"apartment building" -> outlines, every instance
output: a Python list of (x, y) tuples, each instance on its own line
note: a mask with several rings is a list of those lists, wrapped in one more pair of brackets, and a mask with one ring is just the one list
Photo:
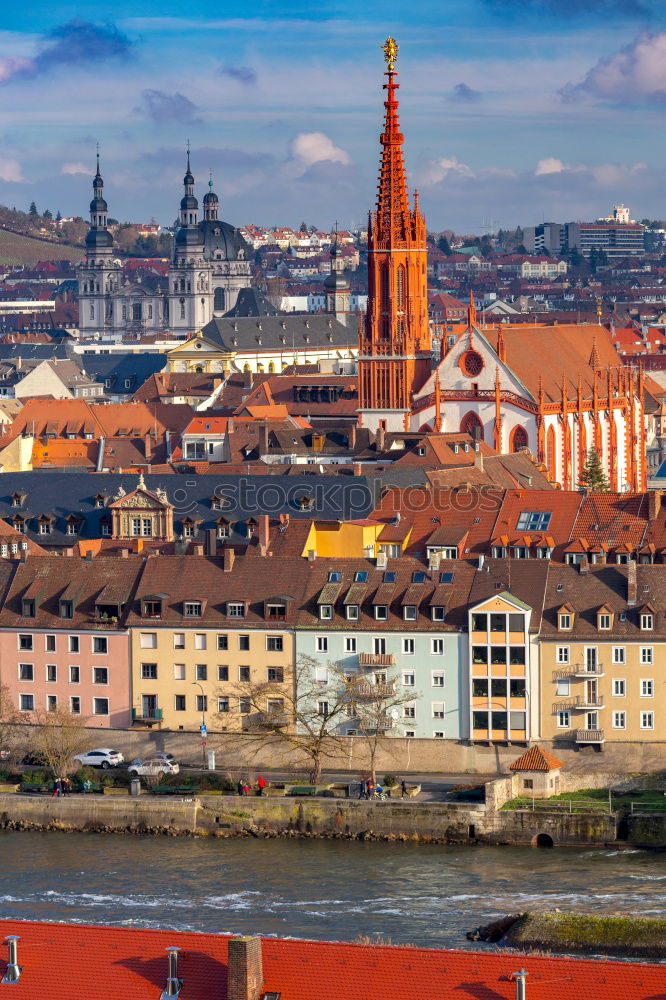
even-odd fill
[(658, 566), (637, 564), (633, 561), (623, 564), (589, 566), (585, 560), (577, 569), (551, 565), (539, 643), (542, 684), (541, 714), (544, 738), (565, 740), (580, 746), (629, 741), (646, 742), (663, 741), (666, 712), (666, 678), (663, 667), (666, 654), (666, 631), (663, 571)]
[(291, 708), (294, 654), (293, 626), (295, 613), (293, 598), (285, 593), (279, 566), (270, 559), (235, 559), (233, 548), (226, 549), (224, 561), (198, 556), (161, 556), (147, 560), (134, 608), (128, 617), (131, 645), (132, 724), (196, 731), (202, 724), (217, 731), (239, 731), (273, 724), (278, 717), (287, 723)]
[(14, 706), (29, 721), (33, 714), (59, 708), (81, 717), (90, 727), (125, 728), (130, 724), (130, 676), (129, 635), (125, 622), (142, 567), (142, 559), (101, 559), (94, 561), (30, 556), (24, 563), (0, 565), (0, 573), (13, 575), (0, 617), (0, 681)]

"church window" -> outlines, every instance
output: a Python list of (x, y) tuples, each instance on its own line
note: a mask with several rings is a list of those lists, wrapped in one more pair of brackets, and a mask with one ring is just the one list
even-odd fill
[(484, 366), (483, 360), (480, 354), (474, 350), (467, 350), (462, 356), (460, 360), (460, 367), (463, 373), (471, 378), (480, 374)]
[(528, 448), (528, 436), (524, 427), (517, 425), (511, 433), (510, 442), (510, 450), (515, 453), (522, 448)]
[(125, 320), (127, 319), (127, 305), (123, 303), (122, 310), (122, 319)]
[(181, 319), (185, 319), (185, 304), (183, 299), (181, 299), (180, 302), (180, 317)]
[(397, 294), (396, 296), (397, 300), (397, 308), (400, 310), (404, 309), (405, 299), (405, 269), (402, 265), (398, 267), (396, 284)]
[(151, 319), (153, 318), (153, 307), (152, 305), (148, 305), (148, 318)]
[(136, 321), (141, 320), (141, 303), (132, 303), (132, 319)]
[(483, 426), (481, 420), (475, 412), (470, 411), (462, 419), (460, 427), (460, 432), (469, 435), (476, 440), (483, 440)]
[(389, 274), (387, 267), (382, 267), (380, 274), (380, 296), (382, 309), (386, 310), (388, 307), (390, 293)]
[(93, 303), (90, 303), (90, 319), (94, 321), (95, 316), (95, 312), (94, 305)]

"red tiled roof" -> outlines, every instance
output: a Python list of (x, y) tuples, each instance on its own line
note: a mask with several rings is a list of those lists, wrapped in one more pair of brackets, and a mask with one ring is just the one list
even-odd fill
[[(445, 1000), (513, 1000), (516, 995), (515, 972), (522, 966), (528, 974), (528, 996), (533, 1000), (578, 1000), (666, 1000), (666, 968), (658, 965), (459, 951), (447, 951), (294, 940), (262, 939), (263, 991), (279, 993), (284, 1000), (343, 1000)], [(19, 933), (19, 960), (23, 969), (17, 989), (25, 1000), (40, 1000), (47, 995), (54, 1000), (108, 1000), (109, 996), (156, 1000), (165, 984), (167, 972), (166, 946), (180, 946), (178, 973), (183, 981), (182, 996), (187, 1000), (226, 1000), (228, 936), (167, 931), (10, 921), (1, 922), (3, 934)]]
[(534, 745), (528, 749), (525, 753), (510, 765), (510, 770), (515, 771), (543, 771), (547, 772), (564, 766), (564, 763), (542, 748), (538, 745)]

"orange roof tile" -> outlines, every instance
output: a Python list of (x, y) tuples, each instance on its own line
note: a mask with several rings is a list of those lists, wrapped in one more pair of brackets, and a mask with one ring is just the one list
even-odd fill
[[(268, 938), (262, 940), (263, 991), (276, 993), (286, 1000), (354, 1000), (360, 996), (369, 1000), (476, 1000), (514, 1000), (516, 992), (515, 974), (522, 965), (527, 974), (529, 1000), (552, 1000), (555, 991), (560, 1000), (665, 1000), (666, 970), (663, 965), (496, 953), (433, 950)], [(17, 989), (24, 1000), (107, 1000), (111, 996), (155, 1000), (165, 983), (167, 974), (166, 946), (180, 946), (178, 973), (183, 980), (183, 996), (190, 1000), (227, 1000), (228, 936), (156, 930), (13, 921), (1, 921), (2, 933), (20, 935), (19, 960), (23, 968)]]
[(534, 745), (509, 766), (511, 771), (545, 771), (545, 772), (563, 767), (564, 763), (542, 748), (538, 745)]

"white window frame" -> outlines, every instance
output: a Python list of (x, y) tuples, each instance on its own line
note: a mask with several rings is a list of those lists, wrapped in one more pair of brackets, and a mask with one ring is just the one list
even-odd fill
[(403, 620), (408, 621), (417, 621), (418, 610), (417, 606), (413, 605), (405, 605), (403, 609)]
[(415, 639), (412, 637), (403, 637), (402, 644), (402, 653), (405, 655), (415, 655)]
[[(415, 673), (412, 669), (411, 671), (404, 671), (402, 675), (402, 685), (405, 687), (415, 687)], [(412, 678), (409, 680), (406, 678)]]
[(626, 711), (622, 710), (617, 710), (612, 712), (612, 728), (622, 730), (626, 729)]
[(560, 678), (556, 680), (556, 697), (569, 697), (571, 693), (571, 682), (569, 678)]
[(653, 665), (654, 661), (654, 651), (653, 647), (640, 647), (640, 665)]
[[(34, 712), (34, 693), (30, 692), (26, 693), (22, 692), (19, 692), (19, 711), (27, 713)], [(31, 699), (32, 707), (22, 707), (22, 698)]]
[(556, 661), (558, 664), (569, 665), (570, 663), (570, 646), (558, 646), (556, 650)]
[(353, 636), (345, 636), (344, 639), (345, 652), (348, 654), (355, 654), (357, 651), (357, 637)]
[(320, 620), (324, 620), (328, 621), (333, 619), (333, 606), (330, 604), (321, 604), (319, 607), (319, 616)]
[(437, 637), (431, 639), (431, 655), (444, 655), (445, 651), (445, 642), (443, 638)]
[(432, 718), (440, 719), (444, 719), (445, 715), (445, 702), (432, 702), (431, 704)]
[(641, 711), (640, 716), (640, 730), (654, 730), (654, 711)]
[(571, 620), (571, 613), (558, 613), (558, 629), (561, 631), (571, 631), (572, 627)]
[(612, 697), (626, 697), (626, 678), (614, 678), (612, 682)]
[(352, 621), (358, 621), (359, 617), (359, 606), (354, 604), (346, 605), (346, 619)]
[(641, 698), (654, 698), (654, 679), (650, 678), (641, 678), (639, 684), (639, 692)]
[(431, 672), (431, 685), (433, 688), (442, 689), (445, 687), (445, 670), (435, 670)]
[(598, 615), (598, 631), (607, 631), (611, 630), (612, 616), (608, 613), (602, 613)]
[(569, 729), (571, 726), (571, 712), (568, 710), (562, 710), (557, 713), (557, 728), (562, 729)]
[[(149, 632), (140, 632), (140, 649), (157, 649), (157, 633)], [(144, 640), (155, 640), (153, 641), (146, 641)]]
[(614, 646), (612, 649), (612, 663), (615, 665), (626, 665), (626, 647), (622, 646)]
[(652, 613), (642, 613), (640, 617), (640, 627), (642, 631), (652, 631), (654, 627), (654, 617)]
[[(101, 697), (93, 697), (92, 702), (93, 711), (92, 712), (93, 716), (109, 716), (110, 712), (110, 701), (108, 697)], [(106, 702), (106, 712), (96, 712), (96, 702)]]
[(328, 652), (328, 636), (315, 636), (315, 648), (317, 652)]

